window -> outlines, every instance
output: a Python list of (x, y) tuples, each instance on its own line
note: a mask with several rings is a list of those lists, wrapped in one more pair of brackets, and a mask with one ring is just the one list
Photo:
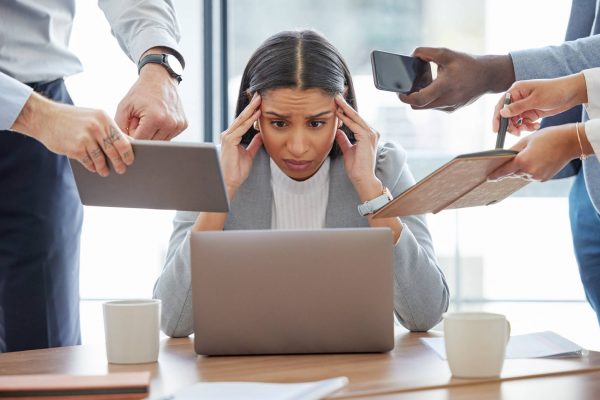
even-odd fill
[[(494, 148), (495, 138), (491, 131), (492, 112), (499, 95), (487, 96), (471, 105), (450, 114), (437, 111), (415, 111), (400, 102), (394, 93), (377, 91), (373, 84), (369, 54), (372, 49), (408, 54), (419, 45), (442, 46), (473, 53), (505, 53), (510, 50), (562, 42), (569, 12), (570, 1), (555, 2), (551, 8), (538, 9), (536, 1), (507, 2), (498, 0), (449, 2), (440, 0), (412, 1), (385, 0), (379, 1), (344, 0), (287, 2), (284, 8), (275, 0), (228, 0), (229, 32), (229, 117), (231, 121), (242, 71), (253, 50), (270, 35), (291, 27), (311, 27), (323, 33), (340, 51), (348, 63), (355, 82), (359, 111), (363, 117), (382, 134), (382, 140), (401, 144), (409, 153), (409, 164), (418, 180), (457, 154)], [(450, 281), (454, 301), (583, 299), (571, 249), (565, 196), (570, 182), (533, 184), (517, 196), (493, 207), (448, 211), (428, 217), (440, 260)], [(520, 15), (537, 15), (527, 28), (506, 32), (505, 25), (517, 8)], [(549, 236), (545, 222), (550, 215), (556, 228)], [(555, 290), (557, 283), (561, 283), (559, 292)]]
[[(80, 278), (82, 337), (83, 343), (100, 342), (104, 341), (101, 301), (105, 299), (138, 298), (151, 298), (153, 285), (162, 268), (172, 227), (173, 211), (85, 207), (83, 228), (81, 240), (81, 269)], [(85, 72), (67, 79), (67, 85), (75, 103), (80, 106), (102, 109), (114, 117), (119, 102), (137, 78), (137, 69), (134, 63), (125, 56), (110, 32), (110, 28), (96, 2), (76, 0), (77, 11), (70, 46), (82, 61)], [(200, 141), (203, 122), (202, 109), (202, 40), (202, 3), (195, 1), (181, 0), (175, 2), (182, 34), (181, 45), (186, 56), (186, 73), (180, 90), (189, 124), (189, 128), (175, 140), (184, 141)]]

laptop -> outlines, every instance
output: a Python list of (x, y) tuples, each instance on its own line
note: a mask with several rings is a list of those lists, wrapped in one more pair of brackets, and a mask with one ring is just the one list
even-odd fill
[(133, 140), (132, 145), (135, 156), (134, 162), (122, 176), (112, 171), (108, 177), (102, 177), (85, 169), (78, 161), (71, 160), (71, 166), (82, 204), (92, 206), (119, 207), (161, 209), (189, 211), (226, 212), (229, 206), (220, 166), (216, 145), (207, 143), (189, 143), (157, 141)]
[(393, 242), (391, 230), (384, 228), (359, 228), (355, 229), (214, 231), (191, 233), (192, 296), (196, 353), (204, 355), (292, 354), (385, 352), (394, 348), (393, 285)]

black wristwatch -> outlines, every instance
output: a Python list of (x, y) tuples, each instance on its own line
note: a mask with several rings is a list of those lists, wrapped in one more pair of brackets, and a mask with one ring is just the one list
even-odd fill
[(179, 84), (182, 80), (183, 67), (178, 58), (170, 54), (162, 54), (149, 54), (145, 56), (139, 61), (138, 66), (138, 75), (140, 72), (142, 67), (148, 63), (154, 63), (162, 65), (166, 69), (170, 76), (176, 79)]

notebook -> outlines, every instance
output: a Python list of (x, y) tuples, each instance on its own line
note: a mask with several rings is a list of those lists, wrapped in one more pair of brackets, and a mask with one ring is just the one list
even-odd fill
[(150, 372), (124, 372), (122, 373), (112, 373), (105, 375), (63, 375), (59, 374), (19, 375), (8, 375), (0, 376), (0, 399), (44, 398), (61, 399), (65, 398), (86, 400), (99, 399), (141, 399), (148, 396), (150, 380)]
[(251, 382), (206, 382), (197, 383), (181, 390), (172, 395), (163, 397), (154, 398), (151, 400), (247, 400), (251, 399), (270, 400), (316, 400), (321, 399), (345, 387), (348, 383), (347, 377), (338, 377), (319, 381), (298, 383), (273, 383)]
[[(551, 331), (540, 332), (511, 336), (507, 345), (505, 359), (512, 359), (537, 358), (544, 358), (549, 357), (556, 358), (581, 357), (585, 351), (582, 347)], [(421, 341), (437, 353), (442, 359), (446, 359), (444, 337), (438, 337), (436, 338), (421, 338)]]

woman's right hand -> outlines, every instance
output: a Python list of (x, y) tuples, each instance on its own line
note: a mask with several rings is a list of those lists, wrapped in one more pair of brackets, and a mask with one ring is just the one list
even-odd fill
[(233, 122), (231, 126), (221, 134), (221, 166), (223, 170), (223, 176), (230, 200), (234, 197), (235, 193), (239, 187), (246, 179), (251, 169), (254, 158), (258, 150), (262, 144), (262, 137), (260, 132), (255, 135), (250, 144), (246, 148), (240, 144), (243, 136), (260, 116), (260, 109), (261, 97), (256, 92), (248, 105)]
[(509, 118), (508, 131), (518, 136), (524, 130), (531, 131), (539, 129), (539, 124), (537, 120), (543, 117), (555, 115), (570, 109), (575, 106), (587, 102), (587, 89), (583, 73), (579, 73), (559, 78), (551, 79), (520, 81), (513, 84), (507, 92), (511, 94), (511, 104), (504, 106), (504, 96), (500, 99), (495, 108), (493, 123), (494, 132), (498, 132), (500, 117)]
[[(537, 181), (547, 181), (555, 175), (571, 160), (576, 158), (581, 154), (593, 154), (593, 150), (587, 141), (583, 142), (580, 148), (577, 129), (574, 123), (548, 127), (537, 131), (519, 140), (511, 149), (519, 152), (511, 161), (504, 164), (490, 174), (487, 178), (492, 181), (508, 178), (519, 178)], [(582, 123), (580, 129), (584, 130), (586, 126)], [(585, 139), (585, 130), (581, 135)]]

